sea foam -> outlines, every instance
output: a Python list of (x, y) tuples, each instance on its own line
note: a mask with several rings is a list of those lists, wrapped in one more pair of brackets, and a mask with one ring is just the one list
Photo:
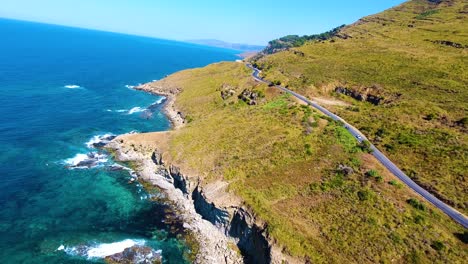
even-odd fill
[(81, 88), (81, 86), (77, 85), (66, 85), (63, 87), (70, 89), (74, 89)]
[(166, 97), (162, 97), (155, 102), (156, 104), (160, 104), (164, 102), (166, 99)]
[(71, 158), (64, 160), (64, 162), (68, 168), (75, 169), (93, 168), (107, 162), (108, 160), (108, 156), (104, 154), (100, 153), (90, 152), (91, 153), (83, 154), (77, 154), (72, 158)]
[(114, 135), (109, 133), (105, 133), (107, 134), (100, 135), (96, 135), (94, 136), (87, 142), (84, 144), (89, 148), (94, 148), (103, 146), (108, 143), (117, 136)]
[(113, 255), (117, 253), (123, 252), (126, 248), (129, 248), (135, 246), (141, 246), (145, 245), (145, 241), (143, 240), (139, 240), (125, 239), (125, 240), (118, 242), (111, 243), (105, 244), (100, 244), (95, 247), (91, 247), (87, 252), (87, 257), (92, 258), (103, 258), (107, 256)]
[(129, 116), (130, 115), (136, 113), (143, 112), (147, 109), (140, 107), (134, 107), (128, 111)]
[(86, 160), (87, 158), (88, 160), (88, 155), (86, 154), (77, 154), (72, 158), (66, 159), (65, 162), (67, 165), (72, 166), (76, 166), (81, 162)]
[(145, 240), (137, 239), (127, 239), (118, 242), (110, 243), (102, 243), (90, 246), (86, 245), (82, 245), (73, 247), (66, 247), (62, 245), (56, 250), (63, 251), (70, 255), (81, 256), (85, 257), (89, 259), (96, 258), (103, 258), (122, 252), (126, 249), (135, 246), (143, 246), (147, 243)]

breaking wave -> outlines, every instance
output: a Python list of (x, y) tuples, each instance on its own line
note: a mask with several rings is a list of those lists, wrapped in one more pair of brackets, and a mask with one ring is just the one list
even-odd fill
[(74, 84), (70, 85), (65, 85), (64, 87), (68, 89), (73, 89), (82, 88), (82, 87), (78, 85), (72, 85)]
[(96, 167), (105, 163), (108, 161), (108, 156), (105, 154), (95, 152), (91, 152), (86, 154), (79, 153), (81, 154), (77, 154), (72, 158), (67, 159), (64, 161), (66, 166), (67, 167), (71, 169), (83, 169)]
[(84, 144), (89, 148), (99, 148), (104, 146), (116, 137), (117, 136), (109, 133), (105, 133), (107, 134), (93, 136), (89, 141)]
[(129, 116), (130, 115), (136, 113), (138, 113), (146, 111), (146, 109), (141, 107), (134, 107), (128, 111)]
[(80, 256), (85, 257), (89, 259), (96, 258), (103, 258), (119, 253), (123, 252), (125, 249), (130, 248), (136, 246), (144, 246), (146, 243), (146, 241), (141, 239), (127, 239), (118, 242), (110, 243), (101, 243), (93, 245), (82, 245), (71, 247), (67, 247), (63, 245), (57, 248), (57, 251), (63, 251), (70, 255)]

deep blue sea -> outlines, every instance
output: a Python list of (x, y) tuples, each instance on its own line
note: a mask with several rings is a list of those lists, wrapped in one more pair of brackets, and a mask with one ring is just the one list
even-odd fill
[[(185, 241), (171, 230), (171, 225), (163, 221), (170, 209), (165, 203), (150, 200), (147, 193), (137, 184), (129, 184), (130, 175), (128, 171), (111, 169), (114, 162), (106, 153), (92, 145), (100, 136), (132, 132), (159, 131), (170, 129), (170, 123), (160, 111), (165, 99), (131, 89), (134, 85), (162, 78), (166, 75), (183, 69), (203, 66), (213, 62), (236, 59), (235, 51), (207, 47), (171, 41), (81, 29), (0, 19), (0, 171), (0, 263), (101, 263), (105, 255), (135, 244), (149, 246), (156, 250), (161, 250), (164, 263), (185, 263), (184, 255), (190, 250)], [(94, 156), (94, 162), (86, 166), (72, 167), (90, 156)]]

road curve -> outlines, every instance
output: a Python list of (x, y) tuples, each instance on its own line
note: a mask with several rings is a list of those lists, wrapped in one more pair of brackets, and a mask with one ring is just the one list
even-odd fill
[[(371, 145), (372, 153), (375, 158), (393, 174), (409, 187), (428, 201), (441, 210), (447, 215), (463, 226), (464, 228), (468, 228), (468, 218), (464, 215), (431, 194), (416, 183), (403, 172), (380, 151), (372, 144)], [(297, 93), (279, 85), (273, 85), (276, 87), (292, 95), (317, 109), (334, 120), (341, 121), (349, 132), (360, 142), (366, 139), (366, 138), (360, 131), (349, 124), (343, 119), (329, 111), (325, 108)], [(250, 64), (246, 64), (248, 68), (253, 70), (252, 76), (256, 81), (272, 85), (272, 83), (264, 79), (259, 76), (260, 70), (254, 67)]]

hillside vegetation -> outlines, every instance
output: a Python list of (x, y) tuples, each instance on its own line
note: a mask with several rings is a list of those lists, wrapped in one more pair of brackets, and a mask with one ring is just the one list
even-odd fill
[(378, 262), (415, 263), (461, 263), (468, 257), (466, 245), (461, 241), (466, 234), (462, 228), (414, 194), (395, 179), (358, 145), (356, 140), (343, 127), (308, 107), (297, 103), (294, 99), (274, 88), (254, 82), (250, 71), (243, 63), (219, 63), (202, 68), (179, 72), (151, 85), (171, 89), (178, 92), (176, 106), (185, 116), (188, 123), (185, 127), (172, 132), (168, 144), (172, 163), (200, 178), (202, 185), (221, 180), (229, 182), (229, 191), (240, 197), (262, 220), (266, 221), (268, 234), (283, 248), (285, 253), (316, 263), (374, 263)]
[(317, 40), (326, 40), (336, 36), (345, 25), (342, 25), (331, 30), (320, 34), (308, 35), (301, 36), (297, 35), (290, 35), (273, 40), (269, 42), (267, 48), (263, 49), (262, 54), (272, 54), (281, 51), (286, 50), (293, 47), (299, 47), (303, 45), (308, 41)]
[(348, 106), (326, 106), (361, 130), (380, 149), (412, 178), (435, 195), (464, 213), (468, 214), (468, 182), (466, 178), (468, 169), (468, 119), (467, 114), (468, 88), (468, 2), (461, 0), (413, 0), (378, 14), (363, 18), (351, 25), (344, 28), (333, 38), (323, 41), (310, 41), (301, 46), (259, 58), (254, 63), (260, 68), (265, 79), (286, 85), (291, 89), (312, 97), (331, 97), (347, 102)]

